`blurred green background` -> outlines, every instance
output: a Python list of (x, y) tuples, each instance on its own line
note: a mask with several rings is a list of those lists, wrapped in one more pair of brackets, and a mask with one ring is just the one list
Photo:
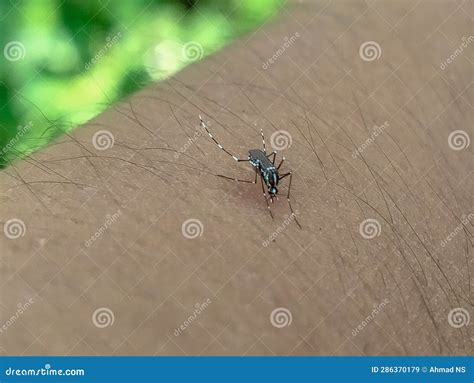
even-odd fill
[(99, 0), (95, 1), (73, 0), (0, 0), (0, 43), (3, 53), (0, 59), (0, 168), (36, 150), (61, 134), (89, 120), (118, 100), (153, 81), (159, 81), (175, 73), (185, 66), (214, 52), (238, 36), (255, 28), (277, 13), (284, 0)]

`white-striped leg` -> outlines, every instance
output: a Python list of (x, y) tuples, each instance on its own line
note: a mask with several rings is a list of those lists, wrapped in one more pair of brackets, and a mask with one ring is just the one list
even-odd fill
[(205, 129), (209, 136), (220, 149), (221, 149), (227, 154), (232, 157), (235, 161), (239, 162), (244, 161), (249, 161), (249, 159), (241, 159), (237, 157), (224, 148), (217, 140), (213, 137), (204, 121), (202, 119), (200, 115), (199, 116), (201, 126)]
[(266, 147), (265, 140), (264, 136), (263, 129), (261, 129), (261, 133), (263, 146), (263, 150), (266, 156)]
[(263, 177), (259, 178), (261, 179), (262, 190), (265, 201), (267, 205), (267, 207), (272, 219), (274, 219), (273, 214), (271, 210), (271, 208), (267, 198), (265, 189), (263, 179)]

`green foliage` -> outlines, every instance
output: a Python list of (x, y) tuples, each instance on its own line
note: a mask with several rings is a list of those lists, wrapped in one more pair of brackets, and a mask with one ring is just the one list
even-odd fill
[(62, 133), (90, 120), (112, 103), (153, 81), (158, 81), (170, 76), (189, 64), (217, 50), (237, 36), (254, 28), (276, 13), (282, 4), (282, 0), (102, 0), (95, 1), (74, 0), (12, 0), (0, 2), (0, 46), (3, 50), (0, 62), (0, 167), (39, 148)]

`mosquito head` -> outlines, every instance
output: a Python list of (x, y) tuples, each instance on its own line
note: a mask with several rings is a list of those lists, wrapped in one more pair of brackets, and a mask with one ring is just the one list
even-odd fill
[(278, 189), (277, 188), (273, 186), (274, 187), (270, 187), (269, 192), (271, 199), (276, 198), (276, 197), (278, 193)]

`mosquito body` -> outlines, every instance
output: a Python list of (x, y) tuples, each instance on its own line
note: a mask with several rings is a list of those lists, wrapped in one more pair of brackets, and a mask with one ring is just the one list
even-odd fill
[(199, 115), (201, 125), (206, 131), (215, 144), (228, 155), (238, 162), (249, 162), (255, 171), (255, 177), (254, 181), (238, 179), (222, 175), (217, 176), (238, 182), (251, 183), (256, 184), (258, 175), (260, 177), (262, 190), (267, 207), (271, 217), (274, 218), (270, 205), (269, 200), (273, 203), (278, 194), (278, 185), (281, 180), (289, 176), (289, 181), (287, 199), (292, 216), (294, 216), (297, 224), (301, 230), (301, 226), (297, 219), (292, 207), (290, 199), (290, 195), (292, 179), (292, 172), (288, 172), (280, 175), (279, 170), (285, 159), (283, 156), (278, 166), (275, 166), (276, 155), (275, 151), (267, 155), (263, 130), (261, 130), (261, 134), (263, 146), (263, 150), (257, 149), (250, 149), (246, 159), (242, 159), (232, 154), (217, 141), (210, 132), (207, 126)]
[[(255, 168), (257, 174), (259, 174), (266, 186), (270, 197), (270, 199), (276, 198), (278, 191), (277, 187), (278, 183), (281, 178), (279, 175), (278, 170), (275, 166), (273, 162), (269, 159), (265, 152), (259, 149), (251, 149), (249, 151), (248, 160), (251, 166)], [(271, 154), (275, 157), (276, 153)]]

